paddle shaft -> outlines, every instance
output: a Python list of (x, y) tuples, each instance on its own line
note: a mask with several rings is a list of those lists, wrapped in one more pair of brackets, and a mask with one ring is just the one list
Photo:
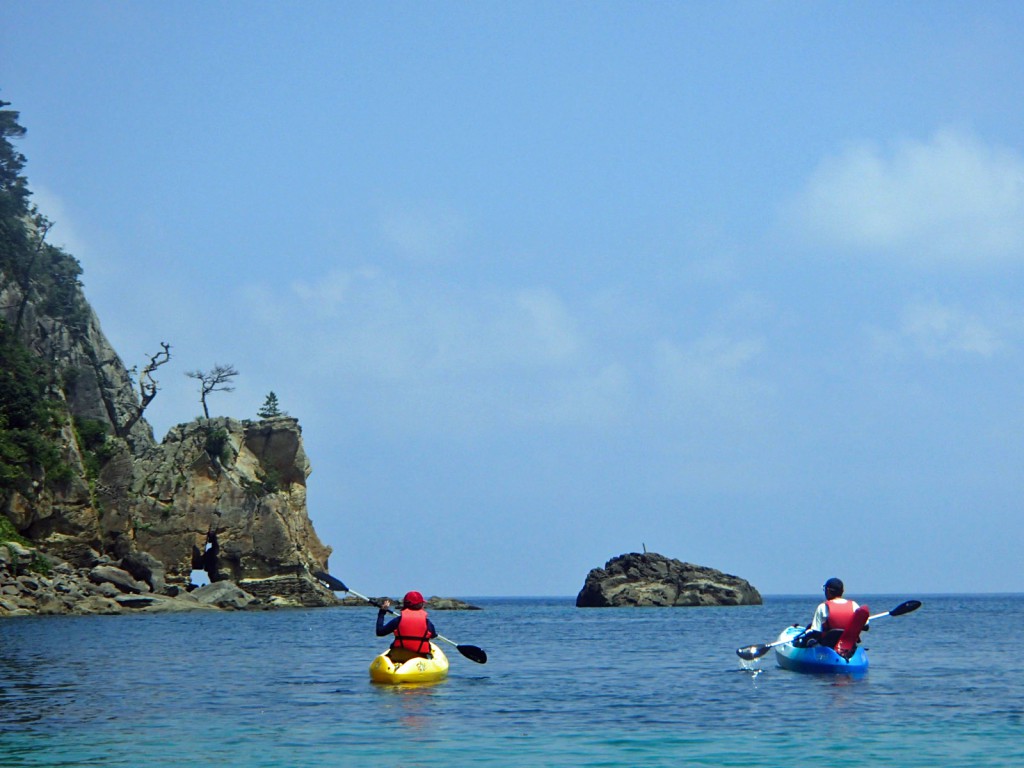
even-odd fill
[[(353, 590), (349, 589), (348, 592), (354, 596), (362, 599), (371, 604), (381, 608), (382, 606), (376, 601)], [(458, 648), (458, 644), (438, 634), (436, 638)], [(393, 608), (387, 607), (387, 612), (395, 616), (399, 616), (402, 614)]]
[[(349, 593), (373, 605), (382, 606), (374, 600), (351, 590), (343, 582), (327, 573), (319, 571), (312, 574), (333, 591), (339, 591)], [(440, 640), (456, 647), (463, 656), (481, 665), (487, 662), (487, 655), (484, 650), (474, 645), (458, 644), (440, 635), (434, 635)], [(399, 612), (388, 608), (387, 610), (394, 615), (400, 616)]]
[[(459, 644), (437, 633), (436, 638), (454, 647), (465, 657), (481, 665), (487, 662), (487, 655), (485, 651), (477, 646), (465, 644)], [(377, 601), (350, 589), (341, 581), (324, 573), (314, 574), (323, 581), (327, 582), (331, 589), (347, 592), (377, 607), (382, 607)], [(400, 616), (400, 612), (388, 607), (386, 610), (393, 615)]]

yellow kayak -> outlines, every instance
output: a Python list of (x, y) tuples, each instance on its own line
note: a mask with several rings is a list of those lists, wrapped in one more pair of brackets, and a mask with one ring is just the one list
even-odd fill
[(389, 657), (386, 651), (375, 658), (371, 664), (369, 670), (371, 680), (375, 682), (396, 684), (401, 683), (423, 683), (440, 681), (446, 677), (449, 669), (449, 660), (437, 645), (430, 643), (431, 658), (413, 658), (397, 666)]

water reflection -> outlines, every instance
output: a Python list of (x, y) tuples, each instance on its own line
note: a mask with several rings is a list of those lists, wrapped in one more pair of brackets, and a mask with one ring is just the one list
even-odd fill
[(387, 685), (373, 684), (374, 688), (386, 696), (390, 696), (395, 703), (388, 709), (397, 709), (393, 716), (394, 722), (402, 729), (407, 732), (423, 734), (432, 733), (437, 727), (437, 695), (440, 688), (446, 684), (447, 680), (416, 684)]

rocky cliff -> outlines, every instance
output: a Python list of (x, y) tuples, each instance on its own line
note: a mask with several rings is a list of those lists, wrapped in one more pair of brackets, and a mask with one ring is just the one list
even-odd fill
[[(285, 416), (248, 422), (229, 418), (201, 419), (177, 426), (159, 443), (143, 415), (147, 401), (157, 394), (156, 370), (130, 371), (109, 343), (77, 280), (80, 269), (75, 258), (44, 242), (48, 223), (28, 206), (19, 155), (0, 152), (0, 374), (0, 550), (0, 612), (76, 612), (99, 591), (100, 598), (138, 594), (171, 597), (187, 594), (193, 569), (205, 569), (213, 582), (233, 582), (260, 605), (337, 605), (336, 596), (309, 574), (326, 570), (330, 549), (319, 540), (306, 511), (306, 482), (310, 469), (297, 420)], [(152, 605), (135, 598), (121, 602), (126, 606)], [(115, 606), (103, 604), (103, 612), (116, 612)], [(41, 600), (39, 589), (55, 599)], [(169, 360), (170, 346), (161, 345)]]
[(683, 562), (654, 553), (620, 555), (608, 561), (603, 569), (595, 568), (588, 573), (585, 583), (576, 600), (577, 607), (617, 607), (628, 606), (645, 607), (652, 606), (679, 607), (737, 605), (759, 605), (763, 601), (758, 591), (744, 579), (710, 568)]

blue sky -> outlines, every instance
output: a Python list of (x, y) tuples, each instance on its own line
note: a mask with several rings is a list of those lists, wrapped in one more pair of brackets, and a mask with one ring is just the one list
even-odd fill
[(1024, 7), (1018, 3), (592, 2), (454, 3), (226, 2), (7, 2), (0, 10), (0, 97), (20, 111), (35, 202), (56, 224), (52, 237), (82, 261), (86, 293), (127, 366), (142, 364), (166, 340), (174, 354), (147, 415), (158, 436), (201, 413), (194, 382), (184, 372), (230, 362), (240, 371), (235, 392), (211, 395), (212, 413), (253, 418), (269, 390), (301, 422), (310, 459), (309, 512), (322, 539), (334, 549), (329, 570), (364, 594), (574, 595), (590, 569), (623, 552), (647, 550), (743, 576), (765, 593), (816, 593), (824, 578), (838, 574), (853, 593), (1024, 591), (1019, 545), (1024, 536)]

